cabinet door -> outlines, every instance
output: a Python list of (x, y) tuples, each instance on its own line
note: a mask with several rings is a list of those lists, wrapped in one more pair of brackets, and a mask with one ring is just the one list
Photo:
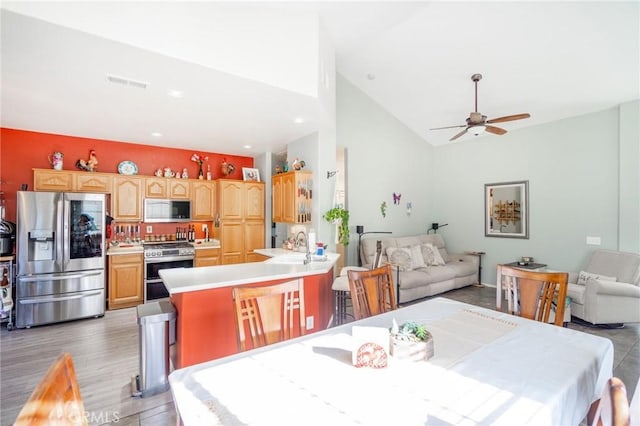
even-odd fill
[(109, 256), (109, 309), (115, 309), (136, 306), (143, 302), (144, 297), (143, 288), (143, 254), (132, 254), (130, 255), (115, 255)]
[(71, 191), (73, 187), (73, 173), (66, 171), (60, 171), (40, 169), (34, 169), (34, 190), (51, 191)]
[(128, 221), (142, 221), (142, 179), (129, 176), (116, 176), (113, 181), (112, 204), (112, 215), (115, 220)]
[(219, 190), (218, 194), (219, 200), (219, 212), (221, 220), (242, 220), (244, 215), (243, 199), (244, 197), (244, 182), (235, 180), (219, 180)]
[(85, 173), (74, 173), (74, 183), (73, 187), (74, 191), (82, 192), (103, 193), (111, 193), (111, 185), (112, 177), (107, 174)]
[(264, 183), (260, 182), (251, 182), (249, 183), (245, 183), (245, 213), (244, 218), (247, 220), (264, 220), (264, 207), (265, 203), (264, 194)]
[(189, 181), (185, 179), (184, 180), (174, 179), (169, 181), (169, 186), (168, 190), (169, 194), (169, 198), (174, 199), (188, 199), (190, 195), (190, 188)]
[(283, 176), (283, 185), (282, 192), (283, 190), (282, 217), (282, 222), (289, 223), (296, 223), (296, 196), (295, 173), (288, 173)]
[(263, 256), (253, 252), (256, 249), (260, 249), (265, 248), (265, 229), (263, 221), (247, 221), (245, 224), (245, 262), (257, 262), (265, 260)]
[(221, 264), (232, 264), (245, 262), (244, 224), (239, 221), (234, 221), (232, 222), (221, 222), (220, 227), (221, 257)]
[(278, 223), (283, 222), (283, 182), (282, 175), (276, 175), (272, 177), (272, 221)]
[(145, 178), (145, 198), (158, 198), (163, 199), (167, 198), (167, 179), (163, 178)]
[(192, 220), (214, 220), (215, 202), (215, 188), (216, 186), (214, 182), (202, 182), (198, 181), (196, 182), (192, 182)]
[(210, 266), (214, 266), (219, 265), (220, 261), (220, 249), (216, 248), (211, 249), (197, 249), (195, 255), (195, 267)]

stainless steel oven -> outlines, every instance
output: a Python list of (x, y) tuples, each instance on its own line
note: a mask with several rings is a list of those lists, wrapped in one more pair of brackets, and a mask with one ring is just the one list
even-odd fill
[(170, 296), (159, 275), (159, 271), (163, 269), (180, 268), (190, 268), (194, 266), (195, 250), (191, 244), (183, 242), (177, 242), (173, 243), (145, 244), (144, 251), (144, 302), (164, 298)]

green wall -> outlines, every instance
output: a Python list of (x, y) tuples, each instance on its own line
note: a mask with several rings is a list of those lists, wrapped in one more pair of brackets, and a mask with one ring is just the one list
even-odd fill
[[(351, 213), (352, 244), (348, 264), (354, 264), (357, 241), (354, 225), (365, 225), (365, 231), (391, 231), (397, 236), (426, 232), (432, 222), (450, 224), (438, 231), (444, 237), (450, 252), (470, 250), (485, 251), (483, 283), (494, 284), (496, 263), (516, 261), (520, 256), (530, 256), (554, 269), (570, 271), (581, 270), (593, 249), (600, 248), (638, 251), (640, 242), (640, 204), (640, 155), (638, 149), (638, 101), (604, 111), (512, 131), (502, 136), (489, 135), (438, 147), (431, 146), (344, 78), (337, 76), (337, 145), (347, 149), (347, 205)], [(530, 239), (484, 237), (484, 183), (529, 180)], [(601, 246), (586, 245), (586, 236), (601, 237)], [(401, 206), (394, 206), (392, 192), (402, 193)], [(382, 201), (387, 201), (387, 217), (382, 219), (379, 206)], [(411, 215), (406, 214), (406, 201), (414, 203)]]

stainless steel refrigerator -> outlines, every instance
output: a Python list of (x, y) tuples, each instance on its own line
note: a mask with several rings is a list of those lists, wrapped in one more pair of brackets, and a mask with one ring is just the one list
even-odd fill
[(106, 214), (104, 194), (46, 192), (18, 191), (17, 196), (17, 250), (16, 311), (16, 327), (21, 328), (82, 318), (102, 316), (105, 310), (105, 222)]

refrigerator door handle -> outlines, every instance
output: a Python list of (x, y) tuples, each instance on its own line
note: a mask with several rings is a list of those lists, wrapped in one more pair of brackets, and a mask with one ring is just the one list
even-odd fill
[(99, 275), (104, 271), (101, 270), (97, 270), (92, 272), (83, 272), (74, 274), (54, 275), (44, 278), (44, 275), (32, 276), (24, 276), (20, 278), (20, 282), (36, 282), (46, 280), (56, 281), (57, 280), (66, 280), (71, 279), (82, 278)]
[(55, 241), (56, 249), (56, 258), (55, 262), (57, 265), (57, 271), (60, 272), (64, 271), (65, 257), (66, 250), (64, 241), (66, 237), (64, 229), (65, 221), (64, 214), (65, 216), (65, 204), (62, 193), (58, 195), (56, 203), (56, 216), (55, 220), (57, 225)]
[(18, 302), (25, 305), (29, 304), (37, 304), (51, 302), (60, 302), (70, 300), (79, 299), (91, 296), (100, 295), (102, 292), (102, 290), (98, 290), (89, 292), (87, 291), (67, 296), (40, 297), (29, 299), (22, 299)]

